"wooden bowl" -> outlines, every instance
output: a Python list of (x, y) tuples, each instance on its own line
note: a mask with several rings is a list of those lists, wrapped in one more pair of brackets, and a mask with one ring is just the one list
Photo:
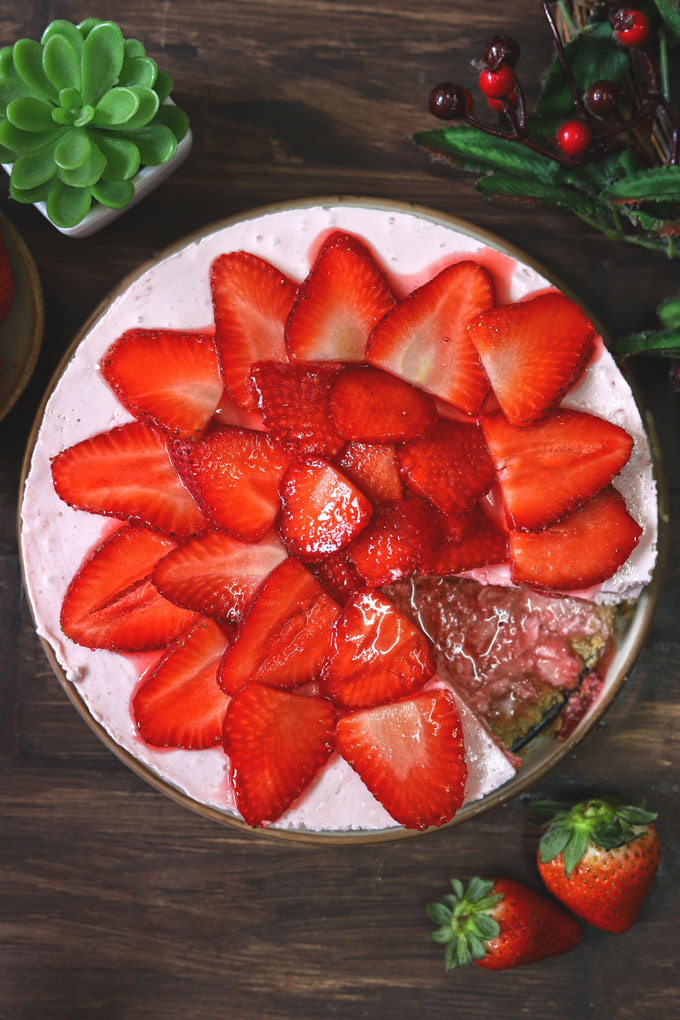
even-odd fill
[(21, 395), (31, 376), (39, 354), (43, 334), (44, 314), (42, 290), (36, 267), (31, 255), (23, 240), (7, 218), (0, 213), (0, 231), (8, 252), (15, 278), (15, 290), (13, 303), (7, 315), (0, 325), (0, 421), (7, 415)]
[[(636, 603), (632, 613), (621, 625), (616, 653), (608, 668), (602, 694), (570, 736), (563, 743), (547, 732), (539, 732), (522, 750), (523, 765), (509, 782), (486, 796), (463, 807), (446, 827), (460, 824), (506, 802), (538, 781), (574, 750), (576, 746), (598, 723), (623, 687), (644, 644), (660, 594), (669, 541), (668, 498), (658, 440), (651, 417), (642, 410), (658, 488), (659, 534), (657, 562), (651, 582)], [(21, 487), (22, 492), (47, 401), (81, 341), (109, 309), (114, 300), (157, 263), (185, 247), (225, 227), (269, 213), (327, 205), (343, 204), (383, 210), (387, 213), (409, 213), (465, 234), (535, 270), (566, 294), (577, 300), (549, 271), (523, 252), (499, 238), (464, 221), (430, 209), (405, 203), (350, 197), (324, 197), (263, 207), (213, 224), (179, 241), (126, 277), (102, 303), (85, 324), (65, 354), (52, 379), (33, 426), (24, 460)], [(119, 745), (93, 716), (76, 688), (68, 681), (51, 646), (41, 638), (47, 656), (64, 690), (84, 719), (109, 749), (142, 778), (179, 803), (210, 819), (250, 833), (254, 831), (270, 837), (301, 842), (336, 844), (373, 843), (413, 837), (422, 833), (397, 827), (383, 830), (315, 832), (269, 828), (254, 830), (225, 810), (198, 802)], [(606, 333), (596, 321), (596, 328), (606, 340)], [(22, 570), (26, 570), (22, 550)]]

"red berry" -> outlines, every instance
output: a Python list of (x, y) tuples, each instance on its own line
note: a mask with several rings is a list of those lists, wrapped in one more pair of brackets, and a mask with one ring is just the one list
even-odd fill
[(514, 88), (516, 81), (515, 73), (509, 65), (505, 64), (501, 64), (496, 70), (485, 69), (480, 73), (478, 82), (479, 87), (483, 94), (489, 98), (501, 99), (509, 95)]
[(444, 120), (450, 120), (462, 117), (468, 110), (468, 99), (469, 93), (461, 87), (451, 82), (444, 82), (434, 87), (429, 94), (428, 103), (430, 113), (434, 116)]
[(590, 146), (592, 141), (592, 133), (588, 125), (583, 121), (574, 119), (563, 123), (558, 130), (556, 136), (557, 142), (563, 153), (568, 156), (579, 156), (584, 154)]
[(504, 63), (514, 68), (519, 59), (520, 51), (518, 43), (511, 37), (504, 34), (498, 34), (493, 36), (485, 48), (484, 57), (485, 64), (492, 70), (496, 70)]
[(586, 106), (593, 115), (600, 116), (605, 116), (612, 112), (616, 106), (618, 95), (618, 91), (615, 85), (611, 81), (605, 80), (598, 80), (590, 85), (585, 94), (584, 98)]
[(622, 8), (615, 9), (610, 16), (610, 23), (614, 31), (614, 38), (624, 46), (633, 47), (641, 46), (648, 40), (651, 29), (647, 16), (641, 11), (634, 8)]
[[(487, 98), (487, 104), (495, 113), (503, 113), (506, 103), (501, 99)], [(517, 94), (514, 88), (511, 93), (506, 97), (506, 101), (511, 107), (516, 107), (518, 99), (517, 98)]]

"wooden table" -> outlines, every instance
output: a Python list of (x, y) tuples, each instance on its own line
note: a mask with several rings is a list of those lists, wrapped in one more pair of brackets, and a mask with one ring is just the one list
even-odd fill
[[(521, 246), (565, 280), (616, 334), (653, 323), (655, 304), (679, 288), (678, 262), (604, 240), (568, 215), (485, 203), (466, 180), (434, 165), (408, 141), (411, 131), (432, 125), (424, 104), (431, 84), (455, 75), (469, 85), (475, 77), (469, 62), (495, 30), (509, 31), (521, 40), (523, 75), (533, 82), (550, 55), (550, 40), (534, 0), (482, 5), (476, 2), (372, 3), (254, 0), (245, 3), (172, 0), (150, 5), (111, 0), (104, 9), (176, 76), (176, 99), (190, 113), (196, 142), (188, 163), (160, 190), (100, 234), (82, 241), (61, 237), (36, 211), (2, 200), (2, 206), (29, 244), (41, 273), (46, 303), (45, 343), (32, 383), (0, 429), (0, 619), (4, 666), (0, 697), (1, 878), (0, 1017), (27, 1020), (173, 1018), (469, 1018), (498, 1016), (640, 1018), (649, 1007), (657, 1019), (680, 1015), (677, 975), (678, 846), (677, 776), (680, 765), (678, 533), (675, 529), (664, 597), (634, 676), (596, 733), (534, 791), (543, 796), (574, 795), (593, 790), (622, 793), (658, 808), (665, 853), (657, 882), (634, 930), (616, 937), (588, 928), (581, 947), (564, 957), (505, 974), (445, 973), (440, 950), (426, 940), (425, 904), (444, 890), (450, 875), (505, 873), (540, 886), (532, 861), (535, 843), (528, 803), (519, 800), (461, 827), (414, 840), (353, 848), (299, 846), (233, 832), (181, 808), (137, 778), (100, 744), (63, 695), (33, 630), (21, 586), (15, 534), (15, 509), (22, 456), (36, 408), (56, 363), (81, 323), (124, 273), (174, 240), (208, 222), (270, 201), (343, 193), (411, 200), (468, 218)], [(668, 364), (642, 360), (633, 367), (660, 429), (673, 500), (680, 480), (676, 401), (668, 381)], [(50, 17), (82, 18), (83, 4), (1, 1), (3, 41), (38, 36)]]

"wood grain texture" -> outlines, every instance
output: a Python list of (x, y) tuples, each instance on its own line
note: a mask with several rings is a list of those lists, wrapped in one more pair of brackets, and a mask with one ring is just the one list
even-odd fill
[[(170, 802), (121, 765), (85, 726), (59, 688), (36, 637), (20, 586), (14, 522), (21, 459), (33, 416), (56, 362), (83, 321), (121, 276), (162, 247), (210, 221), (267, 202), (341, 192), (410, 200), (465, 217), (519, 245), (564, 279), (616, 334), (652, 323), (657, 301), (678, 290), (679, 270), (659, 256), (608, 243), (565, 214), (486, 204), (466, 179), (430, 162), (407, 141), (410, 133), (431, 123), (424, 106), (429, 86), (444, 78), (474, 81), (470, 60), (500, 28), (521, 39), (525, 80), (535, 81), (549, 54), (549, 40), (533, 0), (507, 4), (355, 2), (170, 0), (153, 5), (110, 0), (105, 11), (176, 77), (176, 99), (191, 115), (196, 138), (191, 159), (163, 187), (103, 232), (83, 241), (62, 237), (33, 210), (10, 203), (3, 183), (1, 207), (25, 238), (38, 264), (45, 292), (46, 330), (39, 366), (24, 396), (0, 427), (0, 620), (4, 665), (0, 694), (0, 1016), (4, 1020), (134, 1020), (138, 1018), (260, 1020), (352, 1018), (482, 1018), (490, 1015), (637, 1019), (653, 1008), (658, 1020), (680, 1015), (677, 975), (678, 847), (678, 771), (680, 767), (678, 526), (675, 522), (665, 592), (637, 670), (601, 726), (574, 754), (534, 790), (542, 796), (618, 791), (660, 808), (664, 853), (659, 878), (635, 928), (619, 937), (588, 929), (581, 947), (562, 958), (505, 974), (445, 973), (439, 949), (426, 940), (425, 904), (444, 890), (449, 876), (502, 872), (537, 885), (531, 812), (523, 799), (456, 829), (395, 844), (340, 848), (288, 845), (223, 829)], [(680, 495), (677, 397), (669, 388), (666, 365), (642, 360), (634, 368), (662, 437), (674, 509)], [(0, 0), (3, 43), (22, 36), (37, 37), (52, 17), (83, 18), (83, 4)]]

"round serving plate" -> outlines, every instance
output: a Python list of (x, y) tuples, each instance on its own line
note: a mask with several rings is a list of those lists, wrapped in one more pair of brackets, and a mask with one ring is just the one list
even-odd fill
[[(523, 763), (512, 779), (491, 793), (464, 806), (444, 828), (462, 823), (504, 803), (536, 783), (569, 754), (599, 722), (625, 683), (645, 641), (660, 594), (669, 541), (668, 499), (658, 438), (650, 415), (640, 407), (651, 452), (658, 493), (659, 532), (657, 561), (651, 582), (637, 601), (631, 614), (621, 623), (616, 652), (608, 668), (601, 696), (567, 739), (561, 742), (548, 732), (539, 732), (522, 750)], [(56, 370), (35, 419), (25, 455), (20, 490), (22, 494), (47, 403), (81, 342), (103, 318), (116, 300), (146, 273), (167, 258), (225, 228), (241, 224), (258, 217), (279, 212), (311, 210), (316, 207), (341, 206), (378, 210), (386, 215), (405, 213), (458, 232), (534, 271), (577, 302), (576, 297), (540, 263), (500, 238), (465, 221), (425, 207), (400, 202), (348, 196), (325, 197), (265, 206), (212, 224), (182, 239), (125, 277), (93, 313), (73, 341)], [(417, 836), (423, 833), (398, 827), (378, 830), (316, 831), (270, 827), (254, 830), (227, 810), (201, 803), (168, 780), (117, 742), (93, 715), (77, 689), (67, 678), (51, 645), (41, 637), (46, 654), (64, 690), (81, 715), (106, 746), (137, 774), (177, 802), (212, 820), (244, 831), (292, 841), (341, 845), (374, 843)], [(601, 336), (608, 338), (601, 326), (591, 316)], [(26, 568), (22, 549), (21, 558), (25, 581)], [(20, 495), (19, 522), (21, 548), (21, 499)], [(29, 603), (35, 617), (35, 609), (29, 596)]]
[(35, 264), (24, 241), (6, 217), (0, 213), (0, 234), (5, 244), (13, 270), (15, 289), (12, 305), (7, 315), (0, 323), (0, 421), (6, 416), (20, 397), (30, 378), (36, 363), (41, 346), (44, 317), (42, 289)]

